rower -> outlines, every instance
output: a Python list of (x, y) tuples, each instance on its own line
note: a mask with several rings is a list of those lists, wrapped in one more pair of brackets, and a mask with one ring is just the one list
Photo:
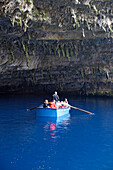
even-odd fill
[(48, 103), (48, 101), (47, 99), (44, 101), (43, 108), (49, 108)]

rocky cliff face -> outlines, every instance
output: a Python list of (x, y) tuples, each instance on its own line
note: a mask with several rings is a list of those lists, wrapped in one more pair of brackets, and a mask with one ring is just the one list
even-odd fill
[(107, 1), (103, 0), (98, 1), (96, 0), (59, 0), (55, 1), (51, 0), (33, 0), (0, 0), (0, 73), (0, 92), (15, 91), (30, 91), (53, 92), (55, 89), (62, 92), (73, 92), (77, 94), (87, 94), (85, 95), (93, 94), (113, 96), (113, 4), (112, 0)]

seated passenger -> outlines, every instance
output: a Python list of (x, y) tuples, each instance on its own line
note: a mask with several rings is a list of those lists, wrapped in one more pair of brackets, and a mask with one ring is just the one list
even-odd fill
[(59, 108), (64, 108), (64, 104), (63, 103), (65, 102), (61, 101), (60, 104)]
[(63, 103), (64, 107), (68, 107), (69, 105), (66, 97)]
[(61, 106), (61, 102), (59, 100), (57, 103), (57, 107), (60, 108)]
[(49, 108), (48, 103), (48, 101), (47, 99), (44, 101), (43, 108)]
[(50, 101), (50, 108), (57, 108), (55, 105), (55, 101), (54, 99), (51, 103)]

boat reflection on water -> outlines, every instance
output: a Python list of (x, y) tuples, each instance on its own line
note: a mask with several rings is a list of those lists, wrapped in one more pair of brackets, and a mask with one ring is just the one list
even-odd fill
[(41, 117), (37, 116), (36, 118), (38, 123), (42, 124), (45, 132), (48, 132), (49, 130), (51, 138), (53, 139), (57, 137), (56, 133), (60, 130), (62, 131), (63, 130), (67, 129), (68, 124), (69, 126), (70, 114), (68, 114), (58, 117)]

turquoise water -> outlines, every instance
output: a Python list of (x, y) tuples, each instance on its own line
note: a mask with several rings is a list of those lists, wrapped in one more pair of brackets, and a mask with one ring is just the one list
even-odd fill
[(25, 96), (17, 95), (2, 95), (0, 98), (0, 170), (36, 170), (40, 169), (63, 170), (113, 170), (113, 98), (98, 98), (90, 97), (90, 98), (71, 96), (63, 96), (67, 97), (71, 105), (90, 111), (95, 113), (95, 115), (91, 115), (72, 109), (71, 108), (70, 115), (62, 118), (54, 120), (52, 119), (41, 119), (43, 118), (36, 119), (36, 114), (35, 110), (28, 112), (26, 109), (34, 107), (41, 104), (45, 98), (50, 98), (50, 96), (42, 97), (44, 96), (34, 96), (29, 95)]

